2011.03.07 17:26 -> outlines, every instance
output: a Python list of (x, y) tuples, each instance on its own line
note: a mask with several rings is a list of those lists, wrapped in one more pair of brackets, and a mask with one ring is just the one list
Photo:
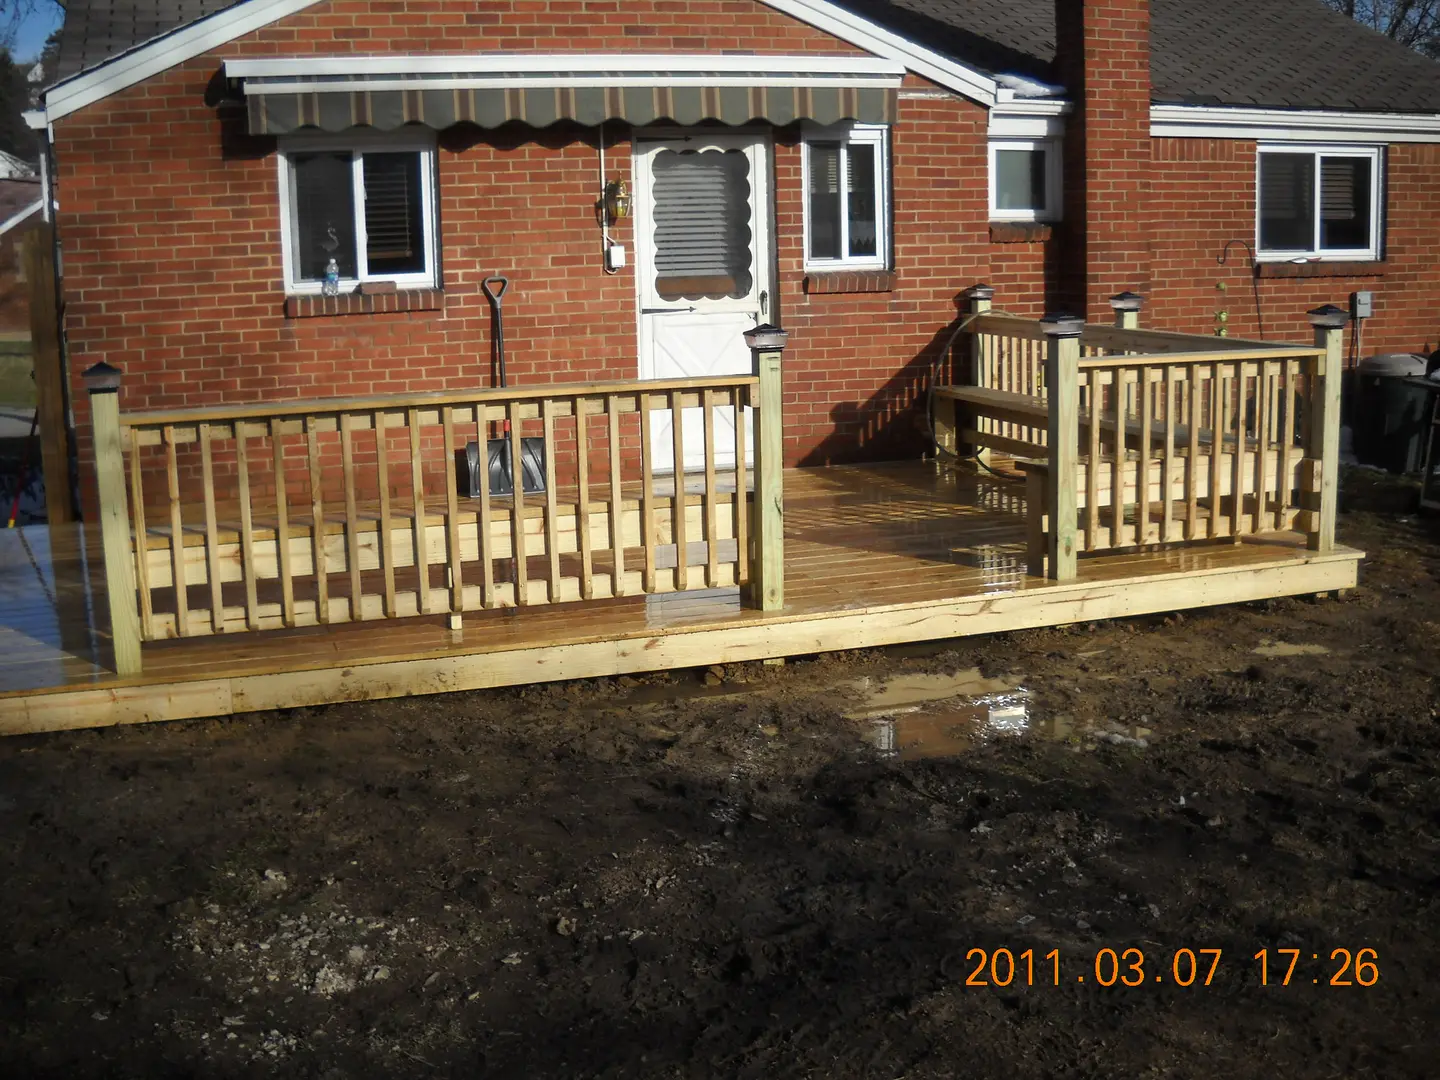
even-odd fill
[[(1347, 948), (1335, 948), (1330, 954), (1331, 967), (1324, 972), (1326, 985), (1338, 987), (1370, 987), (1376, 985), (1380, 978), (1377, 949), (1361, 948), (1353, 953)], [(1303, 950), (1296, 948), (1261, 949), (1251, 958), (1260, 962), (1260, 985), (1289, 986), (1302, 957)], [(1311, 978), (1311, 984), (1321, 985), (1321, 975)], [(1318, 962), (1320, 953), (1312, 953), (1311, 962)], [(1271, 965), (1271, 953), (1275, 954), (1274, 966)]]

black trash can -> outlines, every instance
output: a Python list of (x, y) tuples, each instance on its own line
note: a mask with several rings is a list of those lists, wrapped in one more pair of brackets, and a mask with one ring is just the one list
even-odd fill
[(1393, 353), (1366, 357), (1358, 364), (1355, 406), (1352, 426), (1355, 456), (1361, 463), (1385, 469), (1393, 473), (1414, 473), (1423, 467), (1430, 398), (1424, 389), (1408, 385), (1404, 380), (1425, 374), (1426, 358), (1422, 355)]

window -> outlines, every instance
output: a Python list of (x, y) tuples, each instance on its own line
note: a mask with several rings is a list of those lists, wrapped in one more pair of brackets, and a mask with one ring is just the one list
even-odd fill
[(842, 131), (823, 131), (807, 137), (804, 144), (805, 236), (805, 265), (807, 269), (885, 269), (888, 264), (888, 146), (886, 127), (857, 125)]
[(1057, 141), (1039, 138), (1035, 140), (992, 140), (989, 145), (990, 219), (998, 221), (1051, 221), (1060, 219), (1060, 161)]
[(431, 145), (378, 138), (373, 141), (343, 143), (332, 140), (293, 140), (283, 145), (280, 164), (286, 286), (293, 293), (320, 293), (331, 261), (335, 262), (342, 292), (352, 292), (360, 283), (389, 281), (401, 288), (424, 288), (437, 286), (434, 196), (434, 153)]
[(1285, 147), (1261, 148), (1258, 154), (1257, 237), (1261, 258), (1379, 259), (1380, 151), (1374, 148)]

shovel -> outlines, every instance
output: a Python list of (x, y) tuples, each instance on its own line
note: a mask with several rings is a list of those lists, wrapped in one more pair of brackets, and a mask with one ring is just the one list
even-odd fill
[[(514, 495), (515, 473), (510, 435), (510, 422), (508, 418), (501, 422), (501, 437), (486, 440), (486, 472), (490, 496)], [(502, 300), (510, 284), (507, 277), (497, 275), (484, 279), (482, 287), (492, 308), (494, 330), (492, 336), (492, 357), (500, 388), (508, 387), (505, 352)], [(523, 494), (544, 493), (546, 473), (544, 438), (528, 437), (521, 440), (521, 480)], [(457, 456), (463, 455), (463, 460), (456, 463), (460, 495), (472, 498), (479, 497), (481, 478), (479, 444), (473, 440)]]

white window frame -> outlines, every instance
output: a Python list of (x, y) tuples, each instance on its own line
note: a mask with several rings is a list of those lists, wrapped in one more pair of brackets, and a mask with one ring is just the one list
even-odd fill
[[(802, 133), (802, 220), (803, 266), (806, 271), (879, 270), (889, 269), (890, 211), (890, 153), (888, 125), (854, 123), (808, 129)], [(847, 148), (852, 143), (864, 143), (876, 146), (876, 254), (872, 256), (830, 258), (812, 258), (810, 254), (810, 143), (836, 141), (842, 144), (842, 160), (848, 160)], [(842, 185), (840, 214), (841, 250), (849, 250), (849, 233), (848, 196)], [(841, 176), (846, 173), (842, 163)]]
[[(1384, 156), (1380, 147), (1359, 147), (1348, 145), (1282, 143), (1258, 143), (1255, 164), (1255, 251), (1257, 261), (1377, 261), (1381, 258), (1384, 192)], [(1261, 164), (1264, 153), (1309, 154), (1313, 156), (1313, 179), (1315, 186), (1313, 233), (1317, 243), (1316, 248), (1303, 250), (1261, 250)], [(1364, 158), (1371, 162), (1370, 246), (1366, 248), (1320, 249), (1322, 200), (1320, 196), (1319, 162), (1322, 157)]]
[[(989, 220), (1000, 222), (1058, 222), (1062, 216), (1062, 187), (1060, 141), (1054, 138), (1000, 138), (989, 140), (988, 159), (988, 194)], [(1042, 207), (1031, 209), (1000, 209), (997, 205), (997, 152), (1001, 150), (1028, 151), (1044, 151), (1044, 159), (1046, 204)]]
[[(299, 264), (295, 223), (296, 210), (293, 204), (290, 155), (318, 151), (349, 151), (353, 153), (352, 169), (355, 215), (356, 264), (359, 277), (340, 279), (341, 293), (353, 292), (364, 282), (393, 282), (401, 290), (438, 288), (440, 283), (438, 260), (438, 223), (435, 174), (436, 168), (435, 139), (410, 135), (396, 136), (374, 133), (333, 136), (284, 137), (280, 141), (278, 159), (283, 268), (286, 293), (293, 295), (313, 295), (322, 293), (323, 282), (297, 280)], [(364, 207), (363, 155), (367, 152), (415, 152), (420, 154), (421, 209), (426, 272), (406, 274), (368, 274)]]

